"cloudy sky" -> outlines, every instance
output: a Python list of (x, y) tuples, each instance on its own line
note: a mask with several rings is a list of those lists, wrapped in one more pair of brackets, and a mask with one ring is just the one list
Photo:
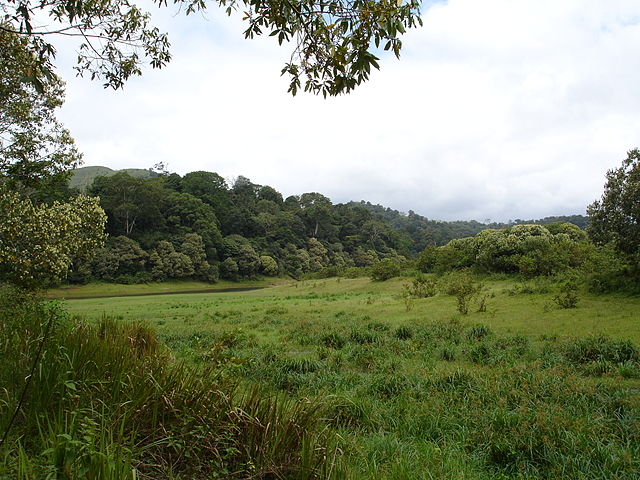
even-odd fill
[(286, 196), (317, 190), (336, 202), (362, 199), (437, 219), (503, 220), (580, 213), (602, 193), (605, 170), (619, 166), (627, 150), (640, 145), (640, 2), (633, 0), (453, 0), (423, 4), (424, 27), (404, 35), (402, 58), (383, 57), (380, 71), (350, 95), (327, 100), (303, 94), (293, 97), (286, 93), (288, 82), (278, 74), (291, 52), (270, 38), (244, 41), (240, 17), (228, 18), (214, 7), (206, 14), (186, 18), (163, 11), (155, 16), (157, 25), (171, 35), (173, 62), (163, 70), (146, 70), (142, 77), (130, 80), (122, 91), (103, 90), (99, 83), (75, 78), (71, 67), (75, 53), (66, 47), (59, 50), (60, 72), (67, 82), (67, 101), (60, 116), (84, 153), (85, 165), (102, 165), (114, 168), (148, 168), (160, 161), (179, 174), (197, 170), (215, 171), (229, 180), (242, 174), (258, 184), (271, 185)]

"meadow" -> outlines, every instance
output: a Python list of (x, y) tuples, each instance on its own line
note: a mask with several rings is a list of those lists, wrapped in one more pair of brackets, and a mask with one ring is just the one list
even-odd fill
[(555, 300), (559, 286), (549, 279), (525, 281), (496, 276), (481, 278), (483, 288), (464, 316), (457, 311), (455, 297), (439, 291), (434, 297), (409, 299), (402, 294), (407, 277), (376, 283), (367, 278), (292, 281), (253, 291), (72, 299), (89, 295), (81, 289), (65, 293), (68, 312), (90, 323), (142, 321), (153, 328), (174, 357), (200, 371), (215, 370), (217, 379), (237, 383), (239, 390), (249, 392), (255, 387), (300, 402), (319, 402), (322, 419), (314, 428), (331, 439), (334, 450), (323, 478), (386, 479), (494, 479), (498, 478), (635, 479), (640, 475), (640, 298), (620, 295), (592, 295), (579, 291), (577, 308), (561, 308)]

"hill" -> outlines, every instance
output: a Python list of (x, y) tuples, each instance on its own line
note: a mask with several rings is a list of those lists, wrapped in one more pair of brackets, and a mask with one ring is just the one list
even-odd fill
[(84, 191), (91, 185), (96, 177), (101, 176), (110, 176), (120, 172), (126, 173), (133, 177), (146, 179), (158, 176), (158, 173), (147, 169), (136, 169), (132, 168), (119, 170), (114, 170), (107, 167), (99, 166), (88, 166), (78, 168), (73, 171), (73, 175), (70, 180), (69, 186)]

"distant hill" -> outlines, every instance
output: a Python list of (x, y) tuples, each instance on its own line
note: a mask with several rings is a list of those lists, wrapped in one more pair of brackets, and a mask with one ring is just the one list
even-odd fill
[(107, 167), (99, 166), (90, 166), (86, 167), (81, 167), (74, 170), (69, 184), (71, 188), (76, 188), (84, 192), (93, 182), (96, 177), (101, 176), (110, 176), (120, 172), (126, 173), (133, 177), (142, 178), (150, 178), (158, 176), (159, 174), (151, 170), (145, 169), (131, 169), (113, 170)]

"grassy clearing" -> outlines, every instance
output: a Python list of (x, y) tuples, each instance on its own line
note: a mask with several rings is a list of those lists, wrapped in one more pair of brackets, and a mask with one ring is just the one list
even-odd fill
[[(143, 320), (157, 326), (161, 335), (236, 328), (255, 331), (257, 337), (278, 338), (282, 330), (278, 322), (315, 325), (330, 322), (341, 323), (340, 317), (355, 318), (367, 317), (368, 321), (382, 322), (392, 327), (410, 323), (447, 321), (453, 316), (458, 316), (455, 297), (439, 294), (434, 297), (415, 300), (409, 312), (400, 295), (405, 279), (396, 279), (385, 282), (373, 282), (365, 278), (353, 279), (333, 279), (290, 282), (267, 289), (237, 293), (215, 293), (76, 300), (67, 302), (70, 312), (91, 319), (98, 319), (104, 314), (127, 320)], [(606, 335), (640, 342), (640, 298), (617, 295), (595, 295), (581, 294), (577, 308), (561, 309), (552, 301), (556, 290), (551, 286), (537, 285), (535, 281), (522, 284), (511, 280), (484, 280), (487, 312), (477, 312), (477, 303), (473, 304), (468, 315), (459, 318), (466, 323), (482, 322), (498, 333), (524, 335), (534, 340), (541, 336), (567, 336)], [(79, 287), (78, 295), (84, 295), (84, 287)], [(90, 286), (90, 292), (96, 294), (95, 286)], [(277, 322), (264, 321), (269, 316)]]
[(640, 464), (640, 297), (579, 295), (577, 308), (559, 308), (554, 299), (559, 286), (544, 281), (524, 282), (495, 278), (483, 278), (486, 312), (478, 312), (479, 299), (472, 300), (468, 315), (459, 315), (455, 296), (442, 294), (413, 301), (409, 306), (402, 296), (404, 279), (375, 283), (365, 279), (334, 279), (298, 282), (247, 292), (74, 300), (67, 302), (70, 311), (94, 323), (109, 315), (119, 322), (141, 319), (152, 325), (173, 352), (198, 370), (217, 372), (217, 381), (238, 382), (239, 391), (253, 391), (255, 387), (298, 403), (317, 398), (325, 406), (321, 421), (312, 427), (337, 443), (337, 460), (328, 459), (332, 476), (351, 479), (637, 479)]

